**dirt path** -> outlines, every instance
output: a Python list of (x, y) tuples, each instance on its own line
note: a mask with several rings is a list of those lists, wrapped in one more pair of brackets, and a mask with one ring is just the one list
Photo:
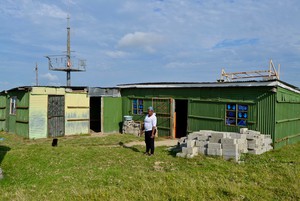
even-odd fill
[[(163, 139), (165, 140), (155, 141), (155, 146), (167, 146), (169, 147), (177, 145), (178, 141), (178, 139)], [(143, 141), (135, 141), (133, 142), (125, 143), (124, 146), (129, 147), (131, 147), (137, 145), (145, 146), (145, 142)]]

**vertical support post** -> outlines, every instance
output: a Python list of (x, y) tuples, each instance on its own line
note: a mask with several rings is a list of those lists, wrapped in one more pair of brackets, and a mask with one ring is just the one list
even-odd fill
[(36, 73), (36, 86), (39, 86), (38, 75), (38, 64), (36, 63), (35, 71)]
[(70, 39), (70, 17), (68, 14), (67, 21), (67, 86), (71, 86), (71, 70), (70, 72), (71, 67), (72, 63), (71, 65), (71, 54)]

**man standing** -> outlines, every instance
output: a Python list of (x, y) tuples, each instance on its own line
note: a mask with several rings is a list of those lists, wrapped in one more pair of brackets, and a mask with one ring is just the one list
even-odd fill
[(148, 113), (145, 118), (144, 122), (145, 136), (146, 150), (145, 154), (150, 156), (154, 154), (154, 139), (155, 137), (157, 120), (156, 115), (154, 112), (153, 106), (148, 108)]

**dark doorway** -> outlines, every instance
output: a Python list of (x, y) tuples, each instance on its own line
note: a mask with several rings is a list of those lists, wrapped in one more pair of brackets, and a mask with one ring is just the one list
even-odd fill
[(101, 132), (101, 97), (91, 97), (90, 100), (90, 129), (95, 132)]
[(178, 138), (183, 137), (187, 135), (187, 123), (188, 117), (187, 119), (188, 113), (188, 101), (186, 100), (175, 100), (175, 104), (176, 120), (176, 136), (174, 137)]
[(59, 137), (64, 136), (65, 132), (65, 100), (64, 96), (60, 95), (49, 95), (48, 98), (48, 136), (51, 137)]

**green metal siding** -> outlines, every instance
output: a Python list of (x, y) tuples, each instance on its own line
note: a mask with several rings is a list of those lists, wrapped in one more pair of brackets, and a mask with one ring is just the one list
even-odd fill
[(300, 141), (300, 94), (296, 93), (280, 87), (278, 87), (277, 91), (276, 108), (276, 112), (275, 141), (277, 146), (280, 147), (284, 145), (289, 144), (295, 143)]
[(103, 103), (102, 101), (103, 111), (103, 127), (102, 131), (105, 133), (119, 133), (121, 129), (122, 121), (123, 117), (122, 116), (122, 98), (120, 97), (103, 97)]
[[(127, 89), (122, 89), (121, 93), (123, 98), (123, 115), (131, 114), (131, 100), (134, 98), (142, 98), (146, 100), (155, 97), (161, 97), (177, 99), (185, 99), (189, 100), (188, 109), (188, 130), (189, 132), (209, 129), (214, 130), (238, 132), (241, 127), (237, 126), (231, 126), (225, 125), (225, 109), (227, 103), (245, 104), (249, 106), (248, 117), (248, 124), (247, 126), (249, 129), (261, 131), (262, 133), (274, 135), (274, 126), (275, 106), (274, 102), (276, 97), (275, 93), (270, 92), (271, 87), (227, 87), (225, 88), (180, 88), (144, 89), (133, 88)], [(143, 120), (142, 116), (136, 117), (134, 114), (134, 120)]]
[(4, 94), (0, 94), (0, 131), (4, 131), (7, 130), (6, 125), (6, 114), (7, 104), (6, 100), (7, 102), (6, 95)]
[[(6, 109), (7, 121), (6, 123), (8, 130), (9, 133), (14, 133), (20, 136), (27, 138), (29, 133), (29, 125), (28, 127), (29, 119), (29, 107), (28, 109), (29, 101), (29, 96), (27, 91), (13, 91), (8, 93), (7, 98), (7, 104)], [(17, 97), (16, 108), (16, 115), (14, 115), (10, 114), (10, 99), (13, 97)]]

